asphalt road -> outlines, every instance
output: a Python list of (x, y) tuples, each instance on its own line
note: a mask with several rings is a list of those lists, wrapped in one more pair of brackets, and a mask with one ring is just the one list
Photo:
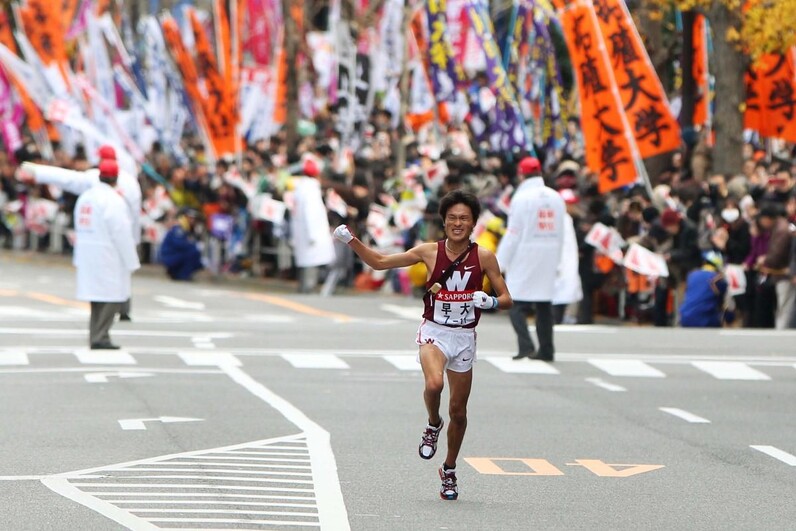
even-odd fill
[(511, 361), (516, 341), (505, 314), (484, 315), (478, 333), (479, 356), (469, 410), (469, 425), (458, 467), (460, 498), (455, 502), (439, 500), (437, 472), (445, 447), (428, 463), (416, 455), (425, 419), (421, 378), (414, 344), (420, 301), (384, 294), (299, 295), (282, 285), (241, 282), (174, 283), (151, 271), (134, 277), (133, 322), (115, 324), (111, 334), (123, 351), (87, 351), (87, 305), (74, 300), (74, 272), (65, 261), (0, 253), (0, 467), (0, 528), (12, 530), (201, 529), (455, 530), (598, 529), (794, 529), (796, 517), (796, 333), (752, 330), (692, 330), (602, 326), (556, 328), (557, 363)]

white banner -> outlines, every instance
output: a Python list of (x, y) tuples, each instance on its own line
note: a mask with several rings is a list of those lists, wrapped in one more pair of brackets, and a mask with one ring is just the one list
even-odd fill
[(669, 277), (669, 272), (666, 262), (662, 255), (654, 253), (643, 247), (635, 243), (630, 245), (628, 250), (624, 257), (624, 266), (631, 270), (643, 275), (656, 278), (661, 277)]
[(368, 232), (373, 239), (377, 247), (386, 247), (392, 244), (393, 240), (393, 236), (388, 226), (389, 216), (386, 210), (382, 207), (375, 205), (371, 205), (366, 224)]
[(603, 254), (609, 257), (617, 264), (622, 265), (623, 261), (622, 250), (626, 243), (616, 229), (607, 226), (599, 222), (594, 224), (585, 239), (586, 243), (594, 247)]
[(742, 266), (737, 264), (727, 264), (724, 269), (724, 275), (728, 285), (728, 291), (729, 295), (734, 296), (744, 294), (747, 288), (747, 281), (745, 272)]
[(284, 202), (273, 199), (271, 194), (261, 194), (256, 196), (253, 201), (253, 205), (256, 205), (256, 209), (253, 213), (257, 219), (268, 221), (277, 224), (281, 224), (284, 220), (287, 206)]

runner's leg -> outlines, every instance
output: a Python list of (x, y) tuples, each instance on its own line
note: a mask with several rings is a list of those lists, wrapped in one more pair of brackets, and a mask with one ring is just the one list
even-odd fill
[(444, 464), (449, 468), (455, 468), (458, 455), (460, 450), (467, 425), (467, 406), (472, 384), (472, 369), (463, 373), (448, 370), (447, 374), (450, 387), (450, 397), (449, 410), (450, 420), (447, 433), (447, 457)]
[(444, 371), (446, 360), (445, 356), (439, 348), (432, 344), (424, 344), (419, 347), (419, 355), (425, 382), (424, 395), (424, 400), (428, 413), (429, 424), (433, 426), (439, 426), (441, 419), (439, 412), (440, 408), (440, 398), (444, 385)]

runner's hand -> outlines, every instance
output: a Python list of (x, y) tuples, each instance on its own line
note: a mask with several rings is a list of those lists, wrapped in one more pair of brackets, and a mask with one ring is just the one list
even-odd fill
[(489, 295), (482, 291), (475, 291), (473, 294), (473, 302), (475, 307), (481, 309), (493, 309), (497, 307), (498, 303), (497, 298)]
[(347, 225), (339, 225), (334, 231), (334, 237), (340, 241), (346, 244), (350, 243), (353, 238), (353, 236), (350, 231)]

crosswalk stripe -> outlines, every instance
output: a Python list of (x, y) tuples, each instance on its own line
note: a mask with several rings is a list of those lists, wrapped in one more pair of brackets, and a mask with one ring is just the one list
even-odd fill
[(417, 361), (415, 357), (409, 356), (390, 355), (382, 357), (400, 371), (422, 371), (422, 367)]
[(769, 376), (751, 367), (744, 363), (738, 362), (714, 361), (696, 361), (691, 364), (697, 368), (713, 376), (718, 379), (727, 380), (770, 380)]
[(73, 352), (81, 364), (87, 364), (120, 365), (134, 365), (138, 363), (129, 353), (123, 350), (100, 350), (78, 349)]
[(665, 378), (665, 374), (657, 369), (639, 360), (611, 359), (589, 359), (589, 363), (601, 370), (613, 376), (632, 377)]
[(18, 351), (0, 351), (0, 365), (29, 365), (30, 363), (28, 356), (26, 352)]
[(208, 351), (201, 352), (191, 351), (179, 352), (178, 356), (183, 360), (186, 365), (193, 366), (217, 366), (224, 365), (241, 366), (242, 364), (240, 360), (232, 354), (228, 352)]
[(550, 364), (539, 360), (514, 360), (510, 358), (496, 357), (488, 357), (484, 359), (500, 370), (506, 373), (539, 374), (559, 374), (559, 371)]
[(796, 456), (788, 453), (773, 446), (763, 445), (750, 445), (751, 448), (766, 454), (779, 460), (790, 466), (796, 466)]
[(283, 354), (281, 357), (290, 363), (293, 367), (298, 368), (327, 369), (346, 369), (350, 368), (347, 363), (335, 355), (319, 354), (313, 354), (307, 353), (305, 354)]

